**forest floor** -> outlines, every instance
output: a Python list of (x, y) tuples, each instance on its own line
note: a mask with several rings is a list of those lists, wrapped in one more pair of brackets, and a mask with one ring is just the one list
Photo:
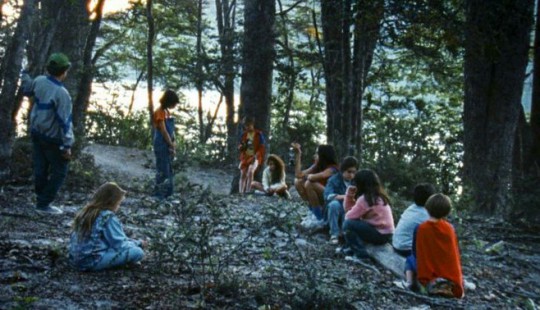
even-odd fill
[[(467, 291), (465, 298), (459, 300), (419, 295), (397, 287), (392, 283), (399, 278), (373, 261), (370, 266), (354, 264), (336, 253), (326, 234), (306, 231), (299, 224), (306, 211), (296, 195), (289, 201), (269, 197), (228, 195), (234, 170), (214, 167), (181, 168), (176, 179), (177, 193), (169, 200), (159, 203), (147, 198), (152, 182), (152, 153), (118, 147), (93, 145), (85, 150), (94, 157), (97, 168), (84, 173), (97, 179), (93, 186), (76, 179), (66, 182), (57, 200), (65, 212), (59, 216), (40, 216), (33, 211), (33, 189), (29, 178), (20, 178), (0, 188), (0, 309), (122, 309), (126, 308), (167, 309), (432, 309), (536, 309), (540, 303), (540, 238), (538, 228), (461, 214), (451, 219), (459, 237), (465, 278), (476, 285), (476, 289)], [(143, 264), (108, 271), (92, 273), (78, 272), (68, 265), (66, 248), (73, 217), (88, 199), (96, 185), (106, 180), (114, 180), (128, 189), (128, 198), (122, 203), (119, 215), (129, 236), (150, 240)], [(82, 168), (74, 167), (79, 176)]]

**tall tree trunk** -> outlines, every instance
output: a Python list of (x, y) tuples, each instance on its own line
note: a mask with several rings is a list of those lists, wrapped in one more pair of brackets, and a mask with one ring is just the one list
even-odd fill
[(150, 124), (152, 123), (152, 118), (154, 110), (153, 97), (153, 47), (155, 35), (155, 25), (153, 16), (152, 12), (153, 2), (152, 0), (147, 0), (146, 7), (146, 12), (148, 27), (147, 52), (147, 74), (148, 96), (148, 110), (149, 114)]
[(94, 65), (97, 59), (93, 58), (92, 55), (101, 24), (103, 9), (105, 0), (98, 0), (95, 9), (95, 18), (92, 23), (90, 30), (87, 37), (83, 53), (82, 67), (78, 90), (73, 105), (73, 123), (76, 136), (78, 136), (81, 142), (85, 136), (85, 116), (88, 108), (92, 87), (92, 83), (95, 71)]
[[(280, 15), (282, 22), (282, 26), (286, 29), (283, 32), (283, 49), (287, 56), (289, 64), (290, 71), (287, 75), (286, 80), (286, 88), (287, 86), (285, 97), (285, 111), (282, 123), (281, 125), (283, 133), (287, 133), (287, 129), (289, 125), (290, 118), (290, 114), (292, 107), (294, 99), (294, 92), (296, 85), (297, 76), (297, 72), (295, 66), (295, 61), (293, 51), (290, 46), (289, 43), (288, 29), (286, 27), (287, 21), (286, 14), (282, 13), (278, 15)], [(280, 12), (283, 12), (283, 8), (282, 1), (278, 0)]]
[(511, 173), (515, 133), (521, 107), (521, 97), (527, 62), (534, 3), (532, 0), (508, 0), (496, 2), (468, 0), (466, 4), (465, 59), (464, 65), (465, 79), (464, 132), (464, 157), (465, 181), (472, 191), (475, 201), (475, 211), (489, 215), (506, 214), (509, 201), (509, 195), (512, 184), (512, 173)]
[(323, 33), (324, 56), (322, 60), (325, 75), (326, 93), (327, 133), (327, 140), (329, 144), (334, 144), (339, 133), (339, 122), (342, 118), (342, 113), (341, 106), (343, 94), (342, 82), (343, 72), (343, 54), (341, 49), (342, 37), (342, 23), (343, 1), (321, 0), (321, 18)]
[(362, 154), (362, 129), (363, 119), (362, 100), (366, 84), (366, 79), (372, 64), (375, 47), (380, 36), (381, 24), (384, 14), (384, 0), (377, 0), (375, 1), (362, 1), (357, 4), (357, 13), (356, 11), (353, 51), (353, 68), (352, 77), (348, 80), (352, 82), (351, 91), (352, 104), (350, 116), (351, 130), (348, 155), (355, 155), (360, 158)]
[[(30, 76), (34, 77), (44, 73), (47, 58), (54, 36), (61, 21), (65, 7), (65, 5), (61, 5), (53, 10), (52, 7), (42, 4), (41, 9), (35, 11), (30, 34), (27, 49), (28, 69)], [(13, 121), (15, 122), (23, 101), (22, 91), (19, 90), (16, 101), (16, 105), (13, 111), (12, 116)], [(27, 111), (27, 115), (29, 115), (32, 108), (32, 102), (29, 103)], [(28, 126), (30, 125), (28, 120)]]
[(16, 29), (5, 55), (2, 66), (3, 66), (2, 86), (0, 96), (0, 181), (6, 180), (9, 176), (10, 172), (9, 166), (10, 166), (13, 142), (15, 133), (15, 124), (13, 123), (12, 116), (13, 109), (16, 102), (17, 83), (22, 66), (24, 51), (28, 37), (33, 15), (35, 0), (26, 0), (22, 7)]
[(536, 19), (535, 30), (534, 53), (534, 60), (533, 83), (532, 96), (530, 120), (530, 127), (532, 135), (531, 158), (532, 160), (530, 169), (535, 173), (537, 177), (540, 177), (540, 14), (540, 2), (536, 0)]
[(202, 18), (203, 2), (202, 0), (198, 0), (197, 9), (197, 27), (196, 50), (196, 56), (197, 60), (196, 67), (196, 82), (195, 82), (198, 95), (198, 109), (199, 131), (199, 140), (201, 144), (204, 143), (205, 137), (205, 132), (203, 114), (203, 105), (202, 101), (203, 89), (203, 68), (202, 37)]
[[(240, 101), (240, 117), (249, 116), (254, 117), (256, 127), (264, 132), (268, 138), (270, 129), (270, 110), (272, 97), (272, 86), (273, 64), (275, 53), (274, 47), (275, 35), (274, 22), (275, 24), (275, 0), (246, 0), (244, 6), (244, 33), (242, 59), (242, 75)], [(231, 185), (231, 193), (238, 192), (238, 185), (239, 173), (238, 171)], [(238, 139), (235, 144), (238, 145)]]
[(222, 92), (225, 98), (226, 112), (227, 142), (227, 153), (230, 161), (235, 159), (237, 154), (237, 150), (236, 146), (237, 142), (236, 125), (234, 118), (235, 114), (234, 91), (235, 68), (234, 51), (235, 24), (236, 10), (236, 1), (229, 2), (229, 0), (216, 0), (216, 15), (219, 35), (219, 39), (221, 54), (221, 68), (224, 79)]
[(272, 86), (273, 64), (275, 53), (274, 47), (275, 33), (274, 27), (275, 19), (275, 0), (249, 0), (245, 2), (244, 23), (244, 37), (242, 69), (241, 100), (241, 116), (249, 115), (254, 117), (256, 126), (268, 136), (270, 129), (270, 109), (272, 97)]
[[(54, 35), (50, 48), (50, 52), (60, 52), (64, 53), (70, 58), (71, 65), (69, 72), (64, 84), (72, 98), (77, 98), (80, 80), (83, 74), (83, 57), (86, 41), (90, 26), (88, 7), (88, 0), (42, 0), (42, 7), (44, 6), (52, 13), (58, 7), (63, 7), (64, 11), (62, 15), (62, 20)], [(40, 51), (48, 55), (47, 51)]]

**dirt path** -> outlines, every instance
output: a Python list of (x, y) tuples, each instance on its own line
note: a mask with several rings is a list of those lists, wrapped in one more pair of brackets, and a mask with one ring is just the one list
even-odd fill
[[(154, 165), (154, 154), (149, 150), (142, 150), (123, 147), (97, 144), (91, 144), (82, 151), (93, 156), (94, 156), (95, 164), (104, 172), (125, 177), (124, 183), (131, 184), (136, 181), (153, 179), (155, 174)], [(179, 172), (179, 174), (185, 176), (190, 183), (197, 184), (210, 189), (214, 194), (227, 195), (230, 189), (230, 185), (233, 177), (232, 173), (219, 169), (204, 169), (194, 166)]]

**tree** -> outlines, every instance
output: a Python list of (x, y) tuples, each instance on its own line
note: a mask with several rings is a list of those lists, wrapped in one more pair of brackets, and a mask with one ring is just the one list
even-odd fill
[(242, 58), (242, 72), (240, 114), (241, 117), (248, 115), (255, 118), (256, 127), (260, 129), (267, 135), (270, 133), (270, 109), (272, 97), (272, 87), (273, 65), (275, 54), (274, 46), (275, 34), (274, 26), (275, 20), (275, 0), (246, 0), (244, 10), (244, 32)]
[(510, 191), (512, 187), (512, 161), (514, 149), (514, 139), (521, 109), (521, 97), (527, 62), (534, 3), (532, 0), (477, 1), (469, 0), (466, 4), (465, 51), (464, 73), (465, 77), (465, 99), (463, 119), (464, 123), (464, 178), (472, 193), (475, 201), (474, 211), (490, 215), (498, 214), (503, 215), (508, 211)]
[(105, 0), (99, 0), (94, 8), (95, 16), (85, 42), (83, 53), (81, 74), (77, 94), (73, 104), (73, 123), (75, 128), (75, 134), (81, 138), (85, 136), (85, 117), (89, 104), (89, 100), (91, 93), (93, 80), (95, 72), (95, 64), (97, 60), (97, 56), (92, 56), (100, 28)]
[(155, 25), (152, 11), (153, 7), (153, 0), (147, 0), (146, 7), (146, 14), (148, 26), (147, 47), (147, 74), (148, 96), (148, 110), (150, 119), (150, 123), (152, 123), (152, 118), (154, 110), (153, 99), (153, 48), (155, 36)]
[(235, 112), (234, 91), (234, 80), (236, 75), (235, 68), (235, 32), (236, 10), (236, 0), (215, 0), (216, 8), (216, 15), (218, 32), (221, 57), (219, 68), (219, 72), (222, 77), (219, 88), (225, 99), (226, 111), (227, 143), (227, 151), (229, 160), (233, 160), (236, 150), (236, 125), (234, 119)]
[[(363, 93), (366, 86), (366, 79), (372, 63), (373, 55), (379, 36), (381, 28), (381, 22), (384, 15), (384, 1), (358, 1), (353, 5), (352, 0), (335, 1), (321, 0), (321, 16), (323, 32), (324, 52), (323, 60), (326, 84), (327, 118), (327, 134), (328, 142), (334, 144), (339, 154), (359, 154), (361, 145), (362, 111), (361, 107)], [(354, 32), (351, 34), (351, 28), (354, 24)]]
[(11, 161), (12, 147), (15, 134), (15, 124), (12, 118), (13, 110), (16, 102), (17, 84), (18, 78), (21, 70), (24, 52), (29, 34), (34, 9), (35, 1), (31, 0), (26, 0), (22, 7), (15, 32), (1, 64), (3, 76), (0, 77), (1, 84), (0, 105), (0, 180), (5, 180), (10, 174), (9, 164)]
[[(275, 0), (246, 0), (244, 7), (244, 31), (242, 57), (242, 75), (239, 113), (241, 117), (249, 116), (254, 117), (256, 127), (261, 130), (268, 136), (270, 131), (270, 112), (272, 96), (272, 87), (273, 65), (275, 54), (274, 46), (275, 34), (274, 28), (275, 18)], [(239, 170), (237, 173), (231, 185), (231, 192), (238, 192)], [(236, 140), (236, 146), (239, 140)], [(258, 172), (262, 172), (261, 168)]]

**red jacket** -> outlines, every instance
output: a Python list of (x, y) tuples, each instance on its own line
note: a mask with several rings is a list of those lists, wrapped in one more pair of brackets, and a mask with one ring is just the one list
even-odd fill
[[(265, 154), (265, 141), (263, 133), (260, 130), (254, 129), (255, 135), (254, 133), (253, 143), (254, 153), (258, 161), (260, 167), (263, 165)], [(247, 168), (252, 162), (253, 157), (246, 154), (245, 150), (241, 150), (240, 155), (240, 159), (242, 166), (246, 165)], [(247, 141), (248, 137), (248, 133), (249, 132), (245, 131), (242, 136), (241, 143), (243, 144)]]
[(424, 286), (436, 278), (444, 278), (454, 283), (453, 292), (454, 296), (459, 298), (463, 297), (463, 280), (458, 243), (457, 238), (452, 225), (445, 220), (441, 220), (434, 222), (428, 220), (418, 226), (415, 240), (417, 267), (417, 276), (420, 283)]

